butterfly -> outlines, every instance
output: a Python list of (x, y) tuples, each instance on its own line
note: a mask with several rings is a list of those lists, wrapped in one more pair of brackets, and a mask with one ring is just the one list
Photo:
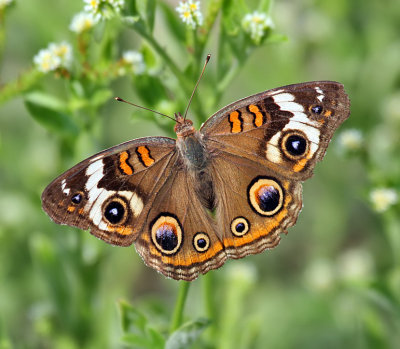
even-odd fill
[(81, 228), (112, 245), (127, 246), (133, 244), (145, 263), (170, 278), (189, 281), (213, 269), (221, 267), (228, 258), (237, 259), (274, 247), (279, 243), (281, 234), (294, 225), (302, 207), (302, 182), (312, 176), (316, 162), (322, 160), (334, 132), (350, 113), (349, 99), (341, 83), (330, 81), (314, 81), (286, 86), (259, 93), (237, 101), (221, 109), (207, 120), (198, 131), (191, 122), (179, 113), (175, 114), (177, 140), (164, 137), (148, 137), (131, 140), (101, 152), (81, 162), (54, 180), (42, 193), (42, 207), (54, 222)]

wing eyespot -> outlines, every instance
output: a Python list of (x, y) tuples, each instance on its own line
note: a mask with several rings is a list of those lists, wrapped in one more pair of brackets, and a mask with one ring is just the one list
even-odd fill
[(240, 237), (241, 237), (248, 233), (250, 229), (250, 224), (248, 220), (246, 218), (242, 217), (236, 217), (231, 223), (231, 231), (235, 236)]
[(204, 252), (208, 250), (210, 246), (210, 240), (209, 236), (206, 233), (202, 232), (198, 232), (200, 233), (196, 233), (193, 239), (193, 243), (194, 247), (197, 252)]
[(119, 196), (113, 196), (107, 200), (103, 205), (103, 216), (108, 223), (112, 225), (120, 225), (126, 222), (128, 215), (128, 204), (124, 199)]
[(300, 131), (296, 130), (291, 130), (286, 133), (281, 137), (280, 148), (282, 149), (283, 153), (288, 159), (293, 160), (298, 160), (302, 158), (307, 154), (308, 154), (310, 145), (308, 139), (304, 133)]

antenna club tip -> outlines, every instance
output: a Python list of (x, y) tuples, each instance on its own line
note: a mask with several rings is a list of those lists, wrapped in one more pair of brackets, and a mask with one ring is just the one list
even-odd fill
[(121, 101), (122, 102), (123, 101), (122, 98), (118, 97), (114, 97), (115, 100), (117, 101)]
[(210, 60), (211, 56), (211, 54), (207, 54), (206, 61), (207, 62)]

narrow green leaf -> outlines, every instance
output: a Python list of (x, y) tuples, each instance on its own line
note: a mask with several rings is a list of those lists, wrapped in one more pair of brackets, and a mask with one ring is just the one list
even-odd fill
[(122, 328), (124, 332), (130, 332), (131, 334), (135, 334), (139, 333), (143, 335), (147, 324), (147, 319), (143, 314), (126, 302), (120, 300), (119, 305), (121, 316), (121, 322)]
[(39, 123), (47, 129), (53, 132), (65, 135), (67, 134), (72, 135), (78, 134), (79, 128), (73, 120), (67, 113), (65, 104), (53, 96), (39, 92), (35, 92), (25, 96), (25, 105), (32, 117)]
[(154, 28), (155, 17), (156, 9), (156, 1), (154, 0), (147, 0), (146, 7), (146, 19), (149, 33), (152, 33)]
[(162, 2), (161, 1), (160, 6), (163, 11), (166, 18), (166, 23), (169, 27), (169, 28), (173, 35), (173, 37), (175, 37), (183, 44), (185, 43), (186, 39), (186, 29), (184, 24), (180, 19), (177, 12), (173, 9), (170, 6), (170, 5)]
[(187, 349), (197, 340), (200, 335), (211, 322), (207, 319), (200, 319), (188, 322), (180, 327), (180, 328), (171, 334), (166, 343), (165, 349)]

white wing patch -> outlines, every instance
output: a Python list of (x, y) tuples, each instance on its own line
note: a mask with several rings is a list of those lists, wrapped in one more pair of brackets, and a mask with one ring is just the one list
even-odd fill
[[(272, 96), (272, 98), (282, 111), (287, 111), (293, 114), (289, 121), (285, 126), (282, 131), (275, 134), (271, 139), (266, 148), (266, 157), (270, 162), (279, 163), (282, 161), (281, 151), (279, 145), (279, 140), (281, 137), (282, 132), (289, 130), (298, 130), (304, 133), (307, 137), (310, 144), (310, 149), (307, 158), (311, 158), (317, 150), (319, 145), (320, 133), (318, 126), (318, 121), (310, 120), (305, 113), (304, 106), (294, 101), (296, 97), (290, 93), (282, 93)], [(319, 87), (315, 87), (316, 91), (321, 94), (319, 97), (323, 98), (322, 90)]]
[(318, 87), (315, 87), (315, 89), (318, 94), (317, 99), (321, 102), (323, 101), (324, 97), (323, 91), (319, 88), (321, 87), (316, 86)]
[(86, 170), (86, 174), (88, 177), (85, 187), (88, 193), (88, 200), (85, 207), (85, 210), (89, 210), (89, 216), (92, 221), (99, 229), (106, 230), (108, 225), (103, 219), (102, 205), (108, 198), (117, 194), (127, 199), (129, 203), (132, 214), (136, 217), (142, 212), (144, 205), (142, 200), (135, 192), (127, 191), (119, 191), (107, 190), (103, 188), (99, 188), (98, 184), (104, 175), (104, 164), (102, 159), (92, 162)]
[(61, 183), (61, 187), (63, 192), (66, 196), (68, 196), (70, 192), (70, 188), (66, 188), (66, 179), (63, 179)]

